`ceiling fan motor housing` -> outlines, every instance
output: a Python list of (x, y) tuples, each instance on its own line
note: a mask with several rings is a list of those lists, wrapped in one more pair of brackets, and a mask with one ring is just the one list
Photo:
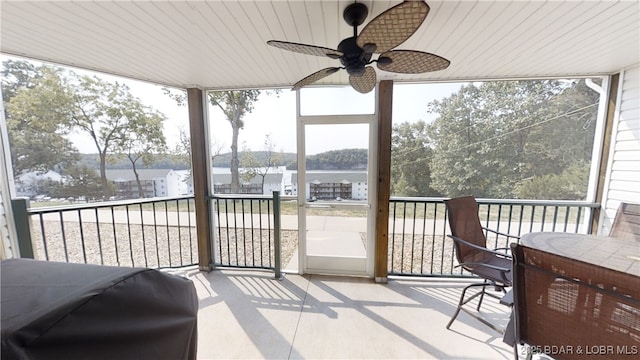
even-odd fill
[(357, 45), (356, 41), (357, 37), (352, 37), (342, 40), (338, 46), (338, 50), (344, 54), (344, 55), (340, 57), (340, 61), (347, 71), (349, 75), (357, 76), (361, 76), (364, 72), (365, 67), (369, 62), (373, 54), (365, 52), (365, 51)]

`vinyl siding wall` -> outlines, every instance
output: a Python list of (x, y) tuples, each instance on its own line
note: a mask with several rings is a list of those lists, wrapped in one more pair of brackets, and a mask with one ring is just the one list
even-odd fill
[(12, 174), (11, 169), (11, 159), (9, 153), (8, 138), (6, 126), (6, 122), (4, 116), (4, 109), (1, 97), (0, 100), (0, 259), (17, 257), (17, 252), (14, 253), (16, 243), (12, 240), (16, 239), (11, 206), (11, 194), (13, 190)]
[(612, 222), (620, 202), (640, 203), (640, 65), (621, 72), (621, 85), (618, 95), (613, 127), (610, 154), (608, 164), (602, 203), (603, 209), (599, 234), (608, 234)]

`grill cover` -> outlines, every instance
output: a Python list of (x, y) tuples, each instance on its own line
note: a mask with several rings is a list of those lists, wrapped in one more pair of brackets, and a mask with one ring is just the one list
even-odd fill
[(195, 359), (197, 344), (197, 320), (198, 300), (194, 285), (187, 279), (151, 269), (114, 267), (41, 261), (22, 259), (9, 259), (0, 262), (1, 282), (1, 359), (74, 359)]

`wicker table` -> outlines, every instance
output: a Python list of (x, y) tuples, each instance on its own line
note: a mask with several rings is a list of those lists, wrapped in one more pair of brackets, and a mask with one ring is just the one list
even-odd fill
[(526, 234), (521, 237), (520, 244), (554, 254), (563, 256), (618, 271), (640, 276), (640, 241), (614, 238), (601, 236), (555, 232), (535, 232)]
[(640, 241), (599, 236), (550, 232), (524, 234), (520, 240), (520, 244), (511, 246), (514, 260), (513, 277), (514, 304), (512, 321), (509, 325), (509, 331), (505, 334), (504, 341), (511, 344), (527, 344), (529, 348), (523, 348), (527, 355), (542, 353), (557, 359), (582, 359), (586, 358), (619, 359), (636, 358), (640, 347)]
[[(520, 238), (520, 244), (547, 252), (614, 270), (634, 275), (640, 277), (640, 241), (621, 239), (602, 236), (556, 232), (534, 232), (525, 234)], [(511, 318), (505, 332), (503, 340), (510, 345), (514, 345), (513, 328), (513, 318)], [(508, 295), (512, 295), (511, 289)]]

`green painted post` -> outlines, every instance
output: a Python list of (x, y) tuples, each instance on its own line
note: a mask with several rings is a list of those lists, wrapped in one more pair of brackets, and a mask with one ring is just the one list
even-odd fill
[(274, 223), (274, 236), (275, 276), (276, 279), (282, 279), (281, 268), (281, 238), (280, 240), (281, 224), (280, 201), (279, 191), (273, 191), (273, 201)]
[(16, 198), (11, 200), (12, 208), (17, 233), (20, 258), (34, 258), (33, 248), (30, 230), (30, 216), (28, 212), (29, 202), (28, 198)]

